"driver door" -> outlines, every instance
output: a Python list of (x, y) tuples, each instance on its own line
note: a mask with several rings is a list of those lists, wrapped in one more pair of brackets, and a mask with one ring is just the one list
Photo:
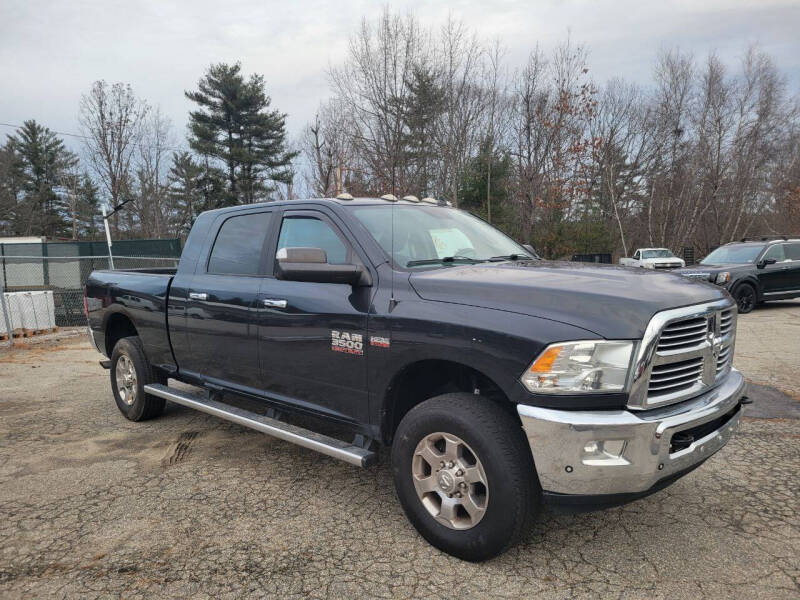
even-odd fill
[[(261, 315), (258, 331), (260, 366), (264, 387), (277, 399), (307, 408), (341, 420), (365, 422), (369, 419), (368, 408), (366, 356), (367, 352), (367, 321), (372, 287), (354, 287), (348, 284), (288, 281), (270, 277), (264, 279), (259, 295)], [(283, 212), (277, 243), (271, 250), (273, 258), (282, 248), (322, 248), (331, 264), (364, 263), (351, 242), (336, 222), (324, 212), (315, 210), (291, 210)]]

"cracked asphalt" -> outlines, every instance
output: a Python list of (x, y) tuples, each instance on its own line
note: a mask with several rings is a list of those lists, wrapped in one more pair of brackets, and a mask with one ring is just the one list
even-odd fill
[(692, 598), (800, 598), (800, 504), (798, 500), (800, 448), (796, 375), (800, 359), (800, 302), (782, 302), (740, 317), (736, 364), (753, 383), (753, 404), (736, 438), (703, 466), (663, 491), (623, 507), (575, 515), (543, 513), (527, 541), (498, 558), (482, 564), (470, 564), (438, 552), (414, 532), (395, 498), (385, 451), (379, 466), (363, 471), (312, 452), (172, 404), (161, 419), (139, 424), (126, 421), (113, 404), (106, 373), (96, 365), (99, 358), (82, 336), (0, 353), (0, 596), (4, 598), (59, 597), (343, 597), (382, 597)]

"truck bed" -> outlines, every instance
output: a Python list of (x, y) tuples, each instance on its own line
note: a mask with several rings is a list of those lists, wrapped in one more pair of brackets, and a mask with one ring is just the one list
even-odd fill
[[(166, 308), (172, 279), (176, 272), (176, 268), (152, 267), (148, 268), (93, 271), (86, 283), (88, 318), (90, 330), (98, 334), (107, 330), (109, 319), (114, 318), (115, 313), (123, 314), (136, 324), (138, 334), (148, 354), (148, 358), (152, 363), (169, 369), (175, 366), (169, 339)], [(98, 348), (108, 356), (111, 350), (108, 346), (108, 340), (95, 338)]]

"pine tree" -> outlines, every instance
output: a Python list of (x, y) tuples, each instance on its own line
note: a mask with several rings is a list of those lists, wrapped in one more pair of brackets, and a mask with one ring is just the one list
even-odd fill
[(274, 187), (274, 182), (292, 183), (291, 161), (297, 154), (286, 150), (285, 113), (270, 109), (271, 99), (266, 94), (263, 76), (255, 74), (245, 81), (239, 62), (233, 65), (221, 63), (211, 66), (198, 84), (198, 90), (184, 94), (198, 105), (198, 110), (190, 111), (189, 136), (190, 147), (199, 155), (223, 163), (227, 179), (227, 193), (220, 205), (250, 203), (268, 198)]
[(407, 83), (409, 94), (406, 104), (402, 108), (405, 131), (402, 139), (409, 176), (407, 184), (412, 192), (421, 196), (434, 194), (434, 175), (438, 169), (438, 154), (434, 145), (436, 124), (445, 107), (445, 97), (444, 92), (434, 72), (429, 67), (417, 65), (412, 68), (412, 75)]
[[(172, 164), (168, 177), (168, 183), (169, 197), (175, 211), (173, 229), (177, 235), (187, 235), (195, 219), (201, 211), (216, 207), (208, 204), (208, 196), (206, 186), (207, 181), (206, 172), (202, 165), (196, 163), (189, 152), (175, 152), (172, 158)], [(216, 181), (220, 182), (220, 177), (215, 177)]]
[(15, 158), (16, 164), (15, 169), (20, 178), (20, 195), (17, 200), (16, 212), (17, 216), (16, 233), (28, 235), (59, 236), (65, 235), (69, 230), (66, 219), (68, 206), (64, 187), (70, 171), (77, 165), (78, 160), (76, 156), (65, 148), (63, 141), (47, 128), (38, 124), (33, 120), (26, 120), (17, 133), (9, 136), (6, 146), (6, 152), (10, 152)]

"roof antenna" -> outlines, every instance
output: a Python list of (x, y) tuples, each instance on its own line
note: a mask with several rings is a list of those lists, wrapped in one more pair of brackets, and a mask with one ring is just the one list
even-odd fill
[(395, 298), (394, 293), (394, 240), (395, 236), (394, 215), (396, 200), (395, 196), (387, 194), (381, 198), (392, 202), (390, 209), (391, 213), (391, 252), (389, 264), (390, 268), (390, 290), (389, 313), (393, 311), (398, 302)]

